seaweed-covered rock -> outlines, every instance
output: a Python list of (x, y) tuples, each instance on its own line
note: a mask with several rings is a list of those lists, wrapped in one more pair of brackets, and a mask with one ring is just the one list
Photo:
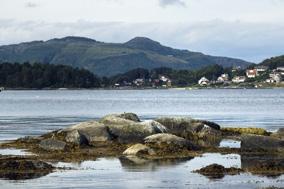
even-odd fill
[(48, 151), (59, 150), (65, 150), (66, 144), (65, 142), (54, 139), (46, 139), (42, 140), (39, 144), (39, 147), (43, 149)]
[(142, 155), (153, 155), (155, 154), (154, 150), (147, 146), (142, 144), (136, 144), (132, 146), (127, 149), (122, 153), (125, 155), (133, 155), (137, 156)]
[(220, 179), (224, 177), (226, 175), (235, 175), (239, 174), (244, 171), (243, 170), (238, 168), (233, 167), (229, 168), (225, 168), (224, 166), (216, 164), (211, 164), (213, 165), (210, 165), (195, 171), (193, 171), (203, 175), (209, 177), (207, 178), (216, 179)]
[(268, 136), (249, 135), (243, 135), (241, 138), (241, 149), (245, 150), (260, 151), (283, 151), (284, 149), (284, 140), (279, 139)]
[(154, 148), (168, 150), (178, 150), (182, 149), (195, 150), (198, 148), (189, 141), (185, 139), (171, 134), (164, 133), (162, 134), (156, 134), (145, 138), (144, 141), (146, 145)]
[[(165, 117), (163, 118), (159, 118), (155, 120), (160, 123), (166, 127), (169, 133), (185, 138), (189, 139), (193, 139), (194, 136), (199, 133), (205, 131), (204, 127), (205, 129), (206, 127), (206, 132), (212, 130), (211, 134), (213, 134), (217, 133), (212, 131), (219, 131), (221, 127), (217, 124), (212, 122), (200, 120), (197, 120), (189, 118), (169, 117)], [(205, 135), (201, 133), (200, 136), (205, 136)], [(207, 133), (208, 136), (211, 133)]]
[(136, 114), (132, 113), (125, 113), (117, 115), (118, 117), (129, 120), (136, 122), (140, 122), (140, 120), (138, 116)]
[(108, 127), (111, 134), (113, 136), (121, 143), (127, 143), (142, 142), (145, 137), (155, 134), (160, 133), (166, 132), (166, 128), (162, 125), (155, 122), (136, 122), (126, 119), (120, 117), (116, 115), (109, 115), (104, 117), (100, 120), (100, 124), (101, 123)]
[(46, 175), (50, 173), (54, 170), (53, 166), (44, 162), (37, 160), (31, 160), (22, 158), (14, 157), (1, 157), (0, 160), (0, 178), (3, 178), (13, 180), (19, 180), (37, 178)]

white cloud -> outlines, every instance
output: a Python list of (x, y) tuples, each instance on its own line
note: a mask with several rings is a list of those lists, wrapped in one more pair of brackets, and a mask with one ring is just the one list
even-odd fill
[(182, 7), (186, 6), (185, 2), (181, 0), (158, 0), (160, 1), (160, 5), (163, 7), (171, 5), (175, 5), (184, 6)]

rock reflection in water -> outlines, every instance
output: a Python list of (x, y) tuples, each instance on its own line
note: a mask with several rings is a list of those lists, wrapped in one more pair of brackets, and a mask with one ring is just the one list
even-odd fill
[(47, 175), (51, 172), (6, 172), (4, 173), (0, 172), (0, 179), (11, 180), (23, 180), (34, 179), (42, 177)]
[(160, 168), (165, 167), (176, 166), (186, 162), (192, 159), (191, 157), (174, 159), (168, 159), (150, 160), (146, 159), (135, 156), (128, 156), (124, 157), (120, 157), (119, 160), (123, 169), (127, 171), (155, 171), (159, 169)]
[(282, 175), (283, 173), (284, 175), (284, 157), (282, 156), (265, 155), (259, 156), (253, 155), (242, 155), (241, 158), (242, 169), (253, 174), (271, 177), (277, 177)]

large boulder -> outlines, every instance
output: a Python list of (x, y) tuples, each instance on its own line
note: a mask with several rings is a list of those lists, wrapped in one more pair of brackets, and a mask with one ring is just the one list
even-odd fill
[(193, 150), (197, 149), (198, 148), (189, 141), (185, 139), (171, 134), (163, 133), (161, 134), (157, 134), (149, 136), (144, 139), (144, 141), (146, 145), (155, 149), (159, 149), (168, 150), (172, 151), (175, 150), (177, 151), (182, 149)]
[(191, 119), (191, 118), (168, 117), (167, 117), (163, 117), (165, 118), (159, 118), (155, 120), (160, 123), (166, 127), (168, 132), (169, 133), (185, 138), (199, 145), (206, 146), (216, 146), (221, 140), (222, 133), (221, 133), (219, 125), (215, 123), (207, 121)]
[(65, 133), (65, 141), (68, 142), (76, 144), (83, 144), (94, 145), (94, 144), (102, 142), (106, 142), (112, 140), (112, 136), (110, 135), (108, 127), (96, 121), (91, 121), (87, 122), (84, 122), (73, 126), (66, 129), (61, 130), (62, 133)]
[(273, 133), (271, 136), (284, 140), (284, 128), (280, 128), (277, 132)]
[(66, 146), (66, 143), (65, 142), (54, 139), (46, 139), (42, 140), (39, 144), (39, 147), (45, 150), (50, 151), (60, 151), (65, 150)]
[(153, 121), (141, 122), (137, 122), (130, 120), (119, 117), (121, 116), (113, 115), (107, 115), (100, 120), (100, 124), (101, 123), (108, 127), (111, 134), (113, 136), (121, 143), (129, 143), (142, 142), (145, 137), (155, 134), (160, 133), (166, 132), (166, 128), (162, 125), (158, 123)]
[(284, 149), (284, 140), (279, 139), (268, 136), (250, 135), (243, 135), (241, 138), (241, 149), (245, 150), (260, 151), (283, 151)]
[(131, 156), (135, 155), (133, 156), (146, 155), (155, 155), (155, 154), (154, 150), (147, 146), (142, 144), (136, 144), (132, 146), (127, 149), (123, 152), (123, 155)]
[(217, 124), (212, 122), (200, 120), (190, 119), (192, 118), (173, 117), (166, 117), (162, 118), (159, 118), (154, 121), (156, 121), (160, 123), (166, 127), (169, 133), (182, 137), (189, 139), (190, 139), (197, 133), (201, 132), (204, 127), (211, 128), (209, 129), (216, 130), (220, 130), (220, 126)]

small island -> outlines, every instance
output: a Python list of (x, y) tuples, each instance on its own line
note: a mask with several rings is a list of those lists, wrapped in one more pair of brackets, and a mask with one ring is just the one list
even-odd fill
[[(9, 156), (1, 155), (0, 160), (0, 174), (16, 175), (10, 179), (17, 179), (26, 172), (33, 175), (44, 175), (57, 170), (49, 162), (78, 162), (86, 160), (94, 160), (100, 157), (116, 157), (134, 164), (143, 161), (154, 161), (168, 159), (188, 159), (200, 156), (205, 153), (212, 153), (216, 152), (224, 154), (229, 154), (233, 153), (241, 155), (242, 159), (242, 169), (220, 167), (219, 165), (213, 165), (203, 169), (195, 171), (211, 178), (220, 177), (226, 174), (238, 174), (244, 172), (249, 172), (252, 174), (268, 176), (284, 174), (284, 133), (282, 129), (275, 133), (271, 133), (259, 128), (224, 128), (213, 122), (203, 120), (199, 120), (188, 117), (165, 117), (157, 118), (153, 120), (143, 121), (134, 113), (124, 113), (122, 114), (111, 114), (105, 116), (99, 120), (92, 120), (48, 133), (38, 137), (26, 137), (0, 144), (0, 149), (11, 148), (26, 149), (32, 154), (25, 156)], [(220, 142), (225, 139), (240, 141), (240, 148), (220, 147)]]

